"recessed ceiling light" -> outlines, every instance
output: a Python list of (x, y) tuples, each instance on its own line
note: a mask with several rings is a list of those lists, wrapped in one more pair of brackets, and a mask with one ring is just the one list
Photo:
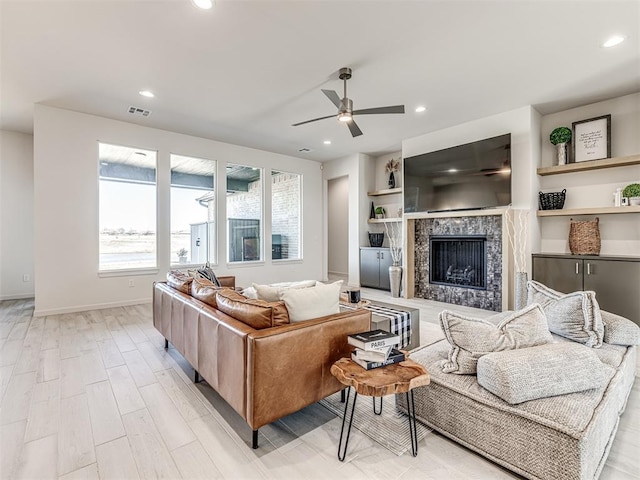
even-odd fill
[(153, 98), (155, 97), (154, 93), (148, 90), (142, 90), (138, 92), (140, 95), (149, 98)]
[(427, 110), (425, 106), (419, 106), (415, 108), (415, 112), (417, 113), (421, 113)]
[(201, 9), (206, 9), (204, 10), (210, 9), (213, 7), (214, 1), (212, 0), (192, 0), (195, 6)]
[(625, 40), (625, 37), (620, 35), (614, 35), (605, 41), (602, 45), (603, 48), (609, 48), (617, 45), (621, 43)]
[(454, 168), (452, 168), (447, 171), (450, 173), (456, 173), (458, 170)]
[(330, 145), (332, 143), (331, 140), (324, 140), (323, 144), (324, 143), (326, 145)]

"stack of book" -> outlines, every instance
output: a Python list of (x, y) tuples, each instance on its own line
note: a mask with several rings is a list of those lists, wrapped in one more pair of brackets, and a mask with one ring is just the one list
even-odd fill
[(399, 335), (388, 332), (380, 329), (356, 334), (348, 335), (348, 343), (356, 347), (351, 356), (352, 360), (367, 370), (381, 367), (401, 362), (405, 360), (405, 354), (396, 348), (400, 344), (400, 339)]

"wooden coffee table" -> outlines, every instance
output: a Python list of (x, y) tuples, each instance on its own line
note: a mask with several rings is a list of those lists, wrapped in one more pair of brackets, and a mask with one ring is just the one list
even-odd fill
[[(418, 447), (413, 388), (430, 384), (430, 378), (426, 369), (421, 365), (409, 359), (396, 364), (370, 370), (366, 370), (348, 358), (342, 358), (333, 364), (330, 371), (343, 385), (348, 386), (338, 451), (338, 459), (343, 462), (346, 454), (354, 412), (358, 394), (373, 397), (373, 405), (374, 413), (379, 415), (382, 410), (382, 397), (386, 395), (405, 393), (406, 397), (412, 448), (412, 455), (417, 457)], [(355, 393), (349, 414), (349, 401), (350, 393), (352, 386)], [(343, 447), (343, 439), (347, 415), (349, 418), (346, 435)], [(380, 398), (380, 410), (376, 409), (376, 398)]]

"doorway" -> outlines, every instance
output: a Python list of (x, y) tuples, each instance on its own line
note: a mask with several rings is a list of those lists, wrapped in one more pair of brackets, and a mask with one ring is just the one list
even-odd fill
[(348, 176), (342, 176), (328, 181), (328, 191), (327, 195), (328, 213), (328, 278), (332, 281), (344, 279), (345, 285), (348, 281), (349, 262), (348, 245), (349, 238), (348, 209), (349, 202), (348, 191)]

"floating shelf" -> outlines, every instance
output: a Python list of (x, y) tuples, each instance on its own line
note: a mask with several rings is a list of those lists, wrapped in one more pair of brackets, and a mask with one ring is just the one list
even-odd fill
[(547, 167), (542, 167), (537, 169), (537, 174), (543, 176), (585, 171), (634, 165), (640, 165), (640, 155), (630, 155), (632, 156), (617, 157), (598, 160), (587, 161)]
[(537, 217), (562, 216), (593, 215), (610, 214), (617, 214), (640, 213), (640, 206), (626, 206), (622, 207), (603, 207), (583, 208), (571, 209), (549, 210), (537, 210)]
[(397, 194), (402, 193), (403, 189), (401, 188), (394, 188), (392, 189), (386, 189), (368, 192), (369, 197), (370, 196), (379, 196)]
[(368, 218), (367, 223), (372, 224), (379, 224), (395, 222), (401, 222), (403, 218), (397, 217), (393, 218), (373, 219), (369, 219)]

